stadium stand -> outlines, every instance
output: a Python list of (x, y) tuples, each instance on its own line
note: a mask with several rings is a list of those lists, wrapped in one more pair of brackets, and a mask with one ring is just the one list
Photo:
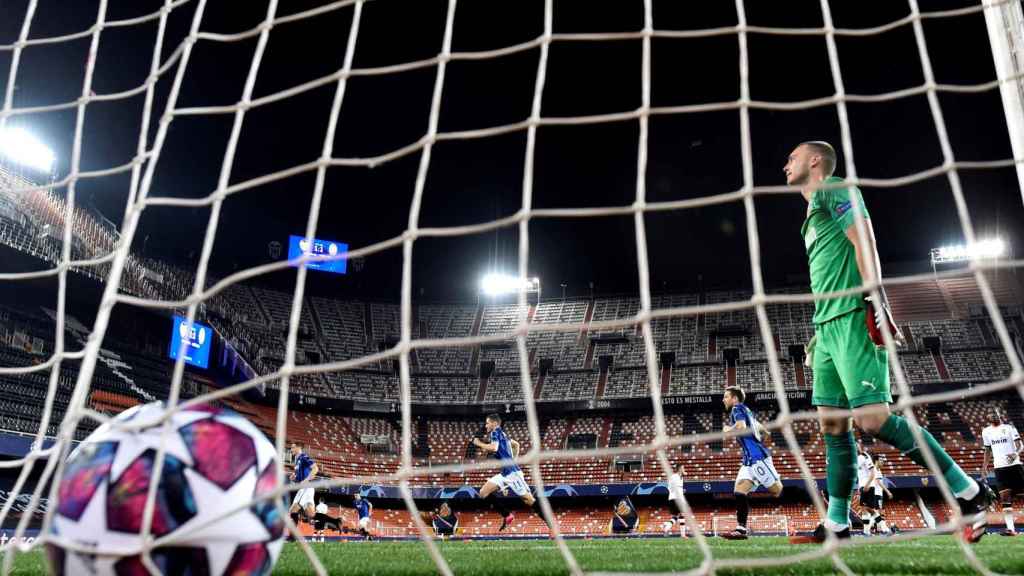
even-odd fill
[[(509, 333), (524, 316), (532, 326), (573, 323), (581, 328), (563, 332), (531, 331), (527, 337), (529, 375), (537, 401), (646, 398), (649, 394), (645, 349), (637, 325), (591, 331), (591, 322), (630, 319), (639, 311), (639, 299), (631, 296), (544, 300), (524, 311), (513, 304), (416, 304), (413, 309), (413, 337), (435, 339)], [(899, 356), (911, 384), (976, 384), (1004, 378), (1011, 369), (970, 278), (942, 278), (889, 288), (889, 297), (910, 342)], [(651, 322), (663, 394), (670, 396), (719, 394), (725, 385), (735, 383), (752, 392), (773, 390), (757, 320), (750, 310), (657, 319)], [(518, 350), (511, 345), (417, 349), (411, 356), (413, 401), (424, 404), (513, 403), (522, 399)], [(335, 415), (299, 410), (287, 413), (288, 439), (305, 442), (328, 476), (381, 475), (398, 470), (401, 446), (397, 416), (362, 413)], [(392, 346), (399, 335), (399, 306), (388, 302), (367, 302), (312, 295), (302, 304), (296, 363), (305, 364), (352, 359)], [(246, 281), (229, 286), (202, 304), (198, 313), (262, 375), (281, 366), (292, 295)], [(171, 365), (166, 359), (166, 341), (114, 326), (103, 345), (87, 403), (100, 413), (115, 414), (131, 406), (167, 396)], [(51, 263), (58, 259), (65, 207), (60, 197), (47, 192), (13, 195), (4, 191), (29, 185), (17, 176), (0, 170), (0, 244)], [(539, 421), (542, 449), (642, 446), (654, 437), (654, 422), (649, 413), (588, 412), (542, 416)], [(980, 433), (992, 408), (1000, 408), (1020, 429), (1024, 429), (1024, 410), (1018, 398), (984, 398), (921, 407), (915, 411), (958, 462), (975, 474), (981, 463)], [(299, 393), (369, 402), (395, 402), (399, 397), (394, 361), (382, 361), (352, 370), (292, 378), (291, 389)], [(53, 350), (53, 312), (40, 307), (0, 306), (0, 366), (27, 366), (44, 361)], [(483, 457), (467, 441), (481, 429), (482, 418), (432, 415), (415, 417), (414, 462), (426, 464), (473, 462)], [(780, 358), (785, 389), (809, 390), (814, 376), (791, 351), (811, 338), (812, 304), (770, 304), (766, 310)], [(48, 372), (0, 376), (0, 430), (32, 435), (38, 428), (49, 383)], [(547, 485), (660, 481), (663, 472), (651, 454), (643, 454), (639, 471), (620, 471), (612, 458), (584, 458), (540, 465)], [(193, 290), (194, 273), (162, 261), (131, 256), (121, 289), (128, 294), (179, 301)], [(741, 457), (734, 441), (720, 441), (669, 449), (670, 460), (686, 465), (688, 480), (708, 482), (733, 478)], [(104, 255), (118, 244), (117, 230), (92, 211), (78, 207), (72, 215), (73, 257)], [(721, 429), (720, 411), (667, 406), (665, 424), (669, 435), (686, 436)], [(1010, 333), (1020, 342), (1024, 329), (1019, 286), (1004, 275), (990, 277)], [(557, 511), (568, 534), (601, 534), (606, 530), (610, 509), (588, 506)], [(652, 296), (654, 309), (749, 299), (749, 291), (737, 290)], [(804, 503), (754, 502), (753, 516), (787, 515), (792, 530), (816, 522), (816, 514)], [(814, 474), (824, 474), (824, 452), (816, 422), (798, 421), (793, 428)], [(54, 435), (68, 404), (78, 365), (66, 360), (57, 372), (55, 403), (47, 434)], [(864, 438), (888, 477), (920, 475), (920, 469), (897, 451)], [(491, 472), (481, 471), (412, 478), (414, 486), (481, 486)], [(272, 435), (276, 425), (276, 408), (231, 397), (225, 401)], [(908, 529), (925, 525), (922, 513), (911, 500), (896, 500), (886, 511), (892, 523)], [(703, 502), (694, 509), (705, 529), (728, 527), (731, 505)], [(499, 521), (486, 511), (466, 511), (461, 520), (466, 534), (492, 534)], [(769, 441), (779, 473), (788, 478), (798, 477), (797, 462), (775, 433)], [(658, 532), (667, 510), (641, 503), (641, 531)], [(83, 345), (89, 328), (68, 311), (65, 340), (71, 347)], [(186, 370), (182, 393), (187, 398), (217, 385), (201, 374)], [(381, 509), (378, 520), (383, 528), (409, 529), (407, 512)], [(512, 414), (504, 428), (528, 450), (530, 437), (522, 415)], [(512, 528), (515, 533), (546, 533), (538, 518), (523, 513)], [(82, 439), (96, 424), (84, 419), (75, 435)], [(105, 268), (75, 271), (98, 280)], [(788, 287), (772, 293), (804, 293), (806, 288)], [(481, 366), (493, 361), (493, 373), (482, 378)], [(929, 502), (936, 516), (944, 514), (941, 502)], [(775, 414), (764, 409), (758, 416), (768, 422)]]

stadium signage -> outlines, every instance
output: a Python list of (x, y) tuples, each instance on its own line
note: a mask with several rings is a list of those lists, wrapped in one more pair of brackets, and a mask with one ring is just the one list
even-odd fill
[[(758, 392), (751, 395), (754, 402), (773, 402), (777, 400), (777, 392)], [(791, 390), (785, 392), (785, 398), (792, 400), (806, 400), (808, 397), (808, 392), (805, 390)]]
[(709, 404), (715, 401), (711, 395), (700, 395), (698, 396), (670, 397), (663, 398), (663, 404)]
[[(664, 481), (654, 482), (595, 484), (559, 484), (546, 486), (545, 495), (551, 498), (599, 497), (629, 496), (633, 498), (653, 498), (662, 503), (669, 492)], [(479, 498), (477, 489), (467, 485), (443, 487), (409, 487), (413, 498), (420, 500), (469, 499)], [(378, 499), (401, 500), (402, 496), (399, 486), (387, 484), (331, 487), (330, 492), (334, 494), (348, 495), (356, 493)], [(734, 487), (733, 480), (684, 481), (684, 489), (689, 494), (703, 494), (716, 498), (731, 498)], [(930, 477), (913, 476), (909, 477), (891, 477), (891, 487), (896, 489), (928, 488)], [(782, 480), (786, 489), (801, 492), (806, 490), (804, 480), (799, 478)], [(768, 497), (767, 493), (761, 488), (751, 496), (757, 498)], [(824, 478), (816, 478), (819, 487), (824, 488), (826, 482)]]
[(194, 321), (190, 327), (185, 317), (175, 315), (173, 319), (172, 330), (169, 347), (169, 358), (176, 360), (180, 351), (183, 355), (185, 363), (202, 368), (208, 368), (210, 351), (212, 346), (214, 332), (210, 326)]
[(310, 244), (304, 236), (289, 235), (288, 260), (295, 260), (304, 255), (320, 257), (334, 257), (335, 259), (314, 260), (306, 262), (306, 268), (339, 274), (347, 274), (348, 257), (343, 257), (348, 251), (348, 244), (331, 240), (315, 239)]

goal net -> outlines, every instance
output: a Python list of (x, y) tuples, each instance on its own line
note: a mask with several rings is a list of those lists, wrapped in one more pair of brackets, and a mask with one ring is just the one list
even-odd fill
[[(740, 310), (753, 311), (757, 338), (764, 343), (769, 388), (778, 398), (774, 418), (763, 423), (778, 436), (811, 497), (819, 518), (826, 513), (811, 464), (802, 451), (796, 428), (817, 418), (815, 412), (791, 410), (769, 306), (814, 302), (812, 293), (778, 294), (766, 291), (755, 198), (798, 191), (790, 186), (756, 184), (752, 138), (780, 138), (752, 133), (751, 113), (833, 107), (839, 120), (841, 171), (849, 184), (886, 191), (928, 178), (945, 179), (954, 198), (959, 229), (968, 245), (978, 241), (960, 171), (1019, 168), (1024, 161), (1018, 4), (990, 0), (954, 10), (922, 12), (917, 0), (908, 0), (906, 17), (869, 28), (837, 28), (829, 0), (820, 0), (821, 26), (788, 29), (748, 23), (746, 1), (735, 1), (735, 21), (716, 28), (684, 30), (660, 28), (652, 0), (637, 1), (643, 23), (631, 32), (560, 32), (553, 0), (539, 7), (544, 29), (533, 39), (491, 50), (460, 51), (453, 48), (465, 3), (448, 0), (439, 44), (432, 56), (373, 68), (354, 65), (365, 39), (361, 33), (368, 6), (387, 0), (339, 0), (292, 13), (278, 0), (232, 5), (247, 28), (228, 32), (206, 29), (204, 14), (213, 4), (203, 0), (165, 0), (159, 10), (125, 19), (110, 19), (107, 0), (100, 0), (92, 25), (54, 35), (36, 12), (44, 2), (29, 0), (20, 13), (6, 13), (17, 25), (0, 49), (8, 64), (0, 116), (0, 130), (49, 113), (75, 117), (68, 172), (51, 180), (9, 177), (0, 193), (16, 202), (44, 194), (61, 214), (48, 239), (3, 232), (5, 241), (50, 263), (46, 270), (0, 271), (0, 283), (51, 277), (58, 285), (53, 352), (32, 366), (0, 366), (0, 376), (43, 375), (47, 380), (44, 411), (28, 455), (0, 466), (20, 471), (12, 493), (19, 493), (38, 463), (43, 470), (15, 532), (21, 538), (32, 513), (50, 496), (38, 540), (4, 548), (4, 574), (11, 570), (15, 555), (58, 538), (49, 532), (57, 493), (42, 494), (43, 486), (58, 484), (78, 426), (111, 420), (88, 404), (103, 345), (115, 306), (175, 311), (191, 323), (206, 319), (213, 298), (234, 284), (299, 265), (279, 367), (222, 390), (195, 390), (195, 398), (183, 401), (184, 354), (176, 359), (166, 401), (168, 413), (270, 384), (280, 390), (274, 439), (278, 453), (285, 454), (291, 391), (301, 391), (305, 376), (356, 369), (392, 359), (399, 366), (400, 464), (397, 470), (316, 481), (318, 489), (374, 482), (397, 486), (423, 543), (442, 575), (453, 571), (422, 520), (410, 484), (414, 478), (498, 468), (497, 461), (424, 466), (415, 459), (411, 357), (416, 351), (473, 347), (502, 338), (515, 340), (529, 449), (518, 457), (547, 516), (554, 517), (545, 489), (543, 465), (580, 458), (607, 459), (644, 450), (655, 459), (666, 482), (672, 472), (669, 450), (725, 439), (718, 429), (682, 437), (667, 428), (653, 322)], [(525, 286), (518, 289), (518, 314), (500, 334), (456, 338), (419, 338), (413, 319), (413, 258), (418, 242), (508, 228), (518, 230), (517, 276), (530, 277), (532, 224), (541, 219), (606, 217), (614, 215), (633, 219), (639, 308), (633, 316), (587, 322), (530, 323)], [(303, 234), (307, 243), (317, 238), (328, 168), (363, 170), (414, 158), (407, 224), (399, 235), (336, 254), (300, 256), (238, 271), (218, 280), (210, 275), (211, 258), (227, 199), (250, 196), (279, 183), (305, 176), (299, 185), (313, 188)], [(532, 333), (578, 333), (582, 330), (634, 330), (640, 335), (654, 431), (643, 447), (595, 447), (574, 451), (544, 448), (530, 373), (528, 339)], [(310, 264), (374, 256), (389, 250), (401, 251), (399, 338), (385, 349), (338, 361), (301, 363), (299, 329)], [(653, 306), (646, 218), (654, 213), (686, 210), (737, 202), (745, 209), (752, 295), (741, 300)], [(541, 127), (625, 123), (636, 127), (636, 177), (630, 202), (596, 207), (535, 208), (534, 201), (536, 148)], [(511, 133), (524, 135), (518, 209), (509, 217), (460, 225), (429, 227), (419, 221), (438, 142), (476, 142)], [(648, 142), (651, 117), (692, 115), (722, 110), (738, 114), (742, 187), (732, 192), (673, 201), (651, 201), (648, 194)], [(417, 69), (434, 74), (425, 128), (410, 144), (366, 158), (335, 153), (336, 130), (346, 110), (346, 89), (353, 78), (387, 77)], [(639, 107), (601, 114), (551, 116), (544, 111), (550, 52), (556, 44), (634, 42), (639, 46)], [(927, 170), (882, 179), (855, 162), (856, 139), (847, 111), (848, 103), (882, 103), (917, 96), (925, 97), (933, 131), (917, 137), (938, 140), (942, 161)], [(499, 67), (501, 58), (523, 52), (537, 55), (529, 114), (511, 123), (445, 131), (440, 124), (448, 70), (453, 62), (485, 62)], [(738, 44), (739, 99), (674, 106), (652, 104), (652, 45), (659, 39), (707, 38), (733, 36)], [(319, 88), (330, 89), (330, 103), (310, 114), (326, 126), (318, 155), (288, 168), (265, 173), (237, 175), (234, 158), (246, 141), (245, 120), (281, 101), (300, 98)], [(817, 36), (826, 46), (833, 87), (828, 97), (786, 102), (756, 100), (750, 93), (752, 36)], [(908, 420), (915, 421), (914, 407), (1017, 389), (1024, 395), (1024, 370), (989, 272), (1020, 267), (1020, 259), (969, 260), (969, 276), (978, 290), (994, 339), (1010, 366), (1005, 376), (972, 388), (913, 395), (903, 364), (892, 361), (892, 388)], [(837, 43), (842, 38), (870, 37), (903, 27), (912, 31), (923, 76), (922, 84), (882, 94), (848, 93)], [(345, 13), (348, 37), (329, 59), (316, 48), (302, 54), (301, 60), (342, 61), (327, 73), (265, 93), (260, 82), (268, 43), (295, 23)], [(996, 51), (997, 77), (975, 85), (949, 85), (935, 79), (923, 23), (980, 17), (984, 11)], [(1002, 92), (1015, 157), (965, 161), (955, 156), (944, 120), (942, 94)], [(160, 184), (162, 155), (171, 131), (189, 134), (189, 118), (211, 116), (224, 120), (226, 128), (216, 150), (222, 158), (215, 188), (196, 199), (167, 194)], [(198, 229), (194, 278), (179, 292), (170, 278), (160, 280), (139, 251), (139, 223), (146, 213), (172, 214), (191, 209), (205, 216), (205, 226)], [(29, 66), (48, 67), (32, 57), (34, 51), (66, 42), (88, 45), (80, 91), (59, 102), (24, 104), (18, 87)], [(182, 94), (205, 43), (237, 43), (249, 50), (241, 91), (228, 103), (182, 104)], [(91, 140), (86, 114), (102, 106), (141, 119), (135, 156), (121, 165), (85, 167), (84, 158), (101, 143)], [(119, 66), (100, 51), (106, 36), (128, 30), (151, 35), (147, 81), (126, 90), (110, 91), (94, 82), (98, 69)], [(91, 179), (119, 173), (128, 192), (122, 224), (116, 229), (84, 216), (79, 189)], [(782, 558), (718, 558), (700, 530), (693, 535), (704, 560), (699, 567), (680, 567), (704, 574), (725, 567), (759, 567), (829, 556), (840, 571), (851, 573), (832, 544)], [(103, 278), (101, 302), (90, 326), (74, 326), (63, 301), (69, 275), (81, 273)], [(952, 512), (940, 531), (962, 523), (955, 499), (930, 452), (926, 454), (930, 472)], [(941, 272), (869, 281), (861, 292), (878, 298), (880, 289), (943, 276)], [(551, 529), (558, 550), (571, 574), (584, 573), (556, 520)], [(753, 532), (789, 534), (787, 517), (753, 516)], [(287, 519), (313, 569), (326, 573), (316, 554)], [(156, 537), (126, 554), (150, 554), (173, 537)], [(62, 365), (78, 362), (75, 382), (60, 382)], [(969, 547), (961, 542), (964, 557), (981, 573), (988, 572)], [(68, 408), (58, 422), (53, 407), (58, 394), (65, 394)], [(714, 534), (735, 526), (732, 518), (714, 517)], [(685, 500), (680, 500), (689, 527), (702, 525)], [(167, 32), (173, 19), (186, 23), (184, 36), (174, 37)], [(890, 359), (898, 358), (896, 343), (886, 329), (884, 337)], [(865, 230), (864, 209), (854, 203), (857, 230)], [(12, 515), (13, 499), (0, 507), (0, 525)], [(262, 501), (299, 489), (289, 484)], [(79, 331), (81, 350), (65, 335)], [(277, 472), (281, 485), (287, 484), (283, 466)], [(148, 535), (152, 516), (145, 517), (144, 530)]]

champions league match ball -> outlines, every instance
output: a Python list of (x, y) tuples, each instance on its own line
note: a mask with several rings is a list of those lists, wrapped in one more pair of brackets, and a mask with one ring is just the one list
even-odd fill
[[(162, 574), (215, 575), (270, 574), (283, 545), (286, 526), (272, 500), (264, 500), (226, 516), (227, 512), (277, 488), (275, 446), (244, 417), (228, 409), (198, 406), (176, 412), (171, 418), (161, 477), (156, 491), (151, 529), (153, 539), (183, 533), (182, 539), (150, 551), (151, 559)], [(149, 574), (138, 551), (142, 543), (140, 536), (146, 499), (163, 425), (137, 430), (119, 431), (104, 423), (70, 454), (58, 490), (59, 498), (49, 533), (55, 540), (47, 541), (47, 554), (52, 574), (141, 575)], [(120, 422), (153, 420), (164, 411), (162, 402), (127, 409), (114, 419)], [(64, 542), (89, 548), (90, 553), (63, 547)]]

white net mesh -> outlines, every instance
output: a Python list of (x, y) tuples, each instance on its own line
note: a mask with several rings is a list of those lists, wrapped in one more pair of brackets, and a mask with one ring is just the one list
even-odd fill
[[(496, 467), (496, 462), (416, 468), (412, 455), (410, 354), (416, 350), (473, 345), (515, 337), (530, 449), (518, 461), (529, 469), (545, 514), (553, 514), (544, 491), (541, 463), (581, 456), (579, 451), (543, 450), (530, 373), (527, 337), (530, 332), (579, 332), (581, 323), (528, 323), (525, 292), (519, 292), (519, 318), (513, 330), (488, 336), (439, 339), (413, 339), (412, 247), (421, 238), (458, 236), (518, 226), (518, 275), (526, 277), (530, 268), (530, 223), (532, 219), (634, 215), (640, 306), (634, 318), (590, 322), (591, 331), (641, 326), (655, 434), (646, 448), (655, 453), (666, 479), (672, 472), (666, 452), (671, 447), (723, 439), (718, 432), (671, 438), (666, 428), (652, 320), (753, 308), (765, 347), (771, 383), (778, 399), (778, 413), (767, 428), (781, 431), (820, 516), (825, 513), (810, 468), (801, 451), (792, 424), (817, 417), (813, 412), (791, 412), (783, 384), (783, 374), (766, 307), (863, 291), (854, 290), (826, 295), (765, 293), (754, 199), (759, 195), (795, 192), (790, 187), (754, 185), (749, 110), (798, 110), (834, 105), (839, 117), (847, 183), (887, 189), (945, 174), (951, 188), (963, 236), (969, 243), (977, 240), (958, 171), (1019, 166), (1021, 158), (965, 162), (953, 156), (938, 94), (981, 92), (1017, 83), (1020, 75), (1001, 66), (997, 80), (975, 85), (936, 84), (922, 26), (924, 19), (956, 18), (981, 11), (983, 6), (923, 14), (915, 0), (909, 0), (907, 17), (866, 30), (834, 28), (829, 0), (821, 0), (822, 27), (801, 29), (749, 26), (743, 0), (736, 0), (737, 24), (700, 30), (658, 30), (655, 25), (651, 0), (643, 1), (643, 28), (625, 33), (555, 33), (552, 0), (544, 2), (543, 34), (531, 40), (499, 49), (476, 52), (453, 52), (457, 1), (448, 1), (442, 46), (434, 58), (375, 68), (354, 68), (365, 0), (344, 0), (281, 17), (277, 0), (269, 0), (259, 25), (234, 35), (202, 31), (206, 0), (196, 0), (188, 35), (175, 46), (166, 45), (165, 32), (170, 15), (191, 0), (166, 0), (158, 12), (122, 21), (107, 20), (107, 1), (100, 0), (93, 27), (60, 37), (34, 37), (36, 0), (28, 2), (17, 41), (0, 48), (11, 57), (0, 127), (20, 116), (73, 109), (76, 121), (68, 176), (48, 184), (14, 186), (13, 193), (64, 187), (66, 191), (60, 253), (48, 255), (55, 267), (37, 272), (0, 273), (0, 282), (55, 276), (58, 286), (54, 351), (45, 362), (26, 368), (0, 367), (2, 374), (50, 373), (45, 409), (33, 449), (24, 458), (0, 464), (22, 469), (12, 493), (21, 493), (34, 462), (46, 461), (28, 510), (38, 508), (46, 479), (59, 479), (76, 428), (83, 418), (103, 422), (109, 418), (87, 407), (86, 400), (114, 304), (184, 310), (191, 323), (200, 305), (233, 284), (290, 266), (284, 261), (240, 271), (208, 287), (208, 264), (226, 198), (302, 174), (316, 174), (305, 233), (308, 240), (315, 236), (328, 167), (375, 167), (411, 155), (420, 155), (407, 226), (401, 235), (348, 252), (350, 260), (401, 246), (403, 255), (399, 342), (387, 350), (343, 361), (297, 365), (298, 334), (309, 256), (299, 268), (281, 369), (183, 403), (220, 399), (269, 382), (280, 382), (276, 437), (278, 452), (284, 452), (291, 380), (301, 375), (347, 370), (398, 358), (401, 410), (401, 468), (394, 474), (334, 479), (317, 483), (319, 487), (375, 482), (397, 483), (420, 536), (442, 574), (452, 572), (421, 519), (410, 489), (411, 477)], [(645, 214), (742, 201), (746, 214), (753, 293), (749, 300), (652, 309)], [(627, 205), (590, 208), (533, 208), (535, 146), (538, 127), (637, 121), (639, 128), (635, 200)], [(526, 136), (521, 206), (513, 216), (471, 225), (421, 228), (420, 213), (434, 145), (441, 141), (481, 139), (525, 130)], [(730, 193), (666, 202), (647, 202), (648, 123), (651, 115), (675, 115), (734, 109), (739, 112), (743, 186)], [(387, 75), (423, 68), (436, 69), (427, 131), (414, 143), (370, 158), (334, 156), (335, 133), (350, 77)], [(601, 42), (634, 39), (642, 42), (641, 106), (634, 110), (584, 116), (547, 117), (541, 112), (550, 46), (555, 43)], [(849, 102), (882, 102), (925, 94), (942, 152), (942, 164), (920, 172), (887, 179), (858, 177), (847, 111)], [(447, 64), (460, 60), (487, 60), (531, 50), (539, 51), (530, 117), (508, 125), (452, 132), (438, 130)], [(233, 167), (247, 113), (269, 104), (333, 84), (334, 92), (321, 153), (316, 160), (242, 181), (233, 180)], [(651, 105), (651, 41), (656, 38), (699, 38), (735, 34), (739, 45), (739, 100), (665, 107)], [(130, 249), (144, 211), (156, 206), (209, 208), (209, 215), (192, 288), (185, 298), (173, 301), (132, 279), (131, 269), (138, 264)], [(334, 72), (278, 92), (253, 97), (268, 40), (276, 28), (337, 11), (353, 13), (342, 67)], [(820, 35), (826, 43), (834, 86), (833, 95), (796, 102), (768, 102), (750, 98), (748, 35)], [(181, 117), (227, 114), (233, 119), (215, 190), (199, 200), (153, 195), (154, 175), (171, 125)], [(862, 95), (845, 92), (836, 36), (873, 36), (904, 26), (912, 27), (924, 76), (923, 85), (884, 94)], [(87, 39), (90, 48), (79, 98), (48, 106), (16, 107), (15, 91), (24, 53), (36, 46)], [(233, 105), (179, 107), (179, 95), (197, 42), (229, 43), (256, 38), (240, 99)], [(75, 261), (72, 257), (77, 183), (112, 174), (130, 174), (130, 190), (119, 238), (99, 256)], [(124, 165), (89, 172), (81, 168), (85, 111), (92, 103), (117, 101), (144, 94), (136, 157)], [(969, 389), (913, 397), (902, 365), (893, 363), (897, 404), (914, 421), (913, 406), (983, 395), (1016, 386), (1024, 394), (1024, 373), (985, 271), (1020, 266), (1021, 260), (971, 261), (969, 266), (1010, 367), (1009, 377)], [(98, 46), (108, 29), (156, 23), (157, 29), (147, 81), (133, 90), (96, 95), (93, 82)], [(106, 281), (95, 323), (82, 351), (70, 352), (65, 342), (65, 290), (70, 270), (102, 271)], [(828, 555), (842, 573), (851, 573), (836, 553), (839, 543), (833, 539), (817, 550), (771, 559), (716, 559), (700, 530), (695, 536), (704, 561), (693, 572), (705, 573), (721, 567), (781, 565)], [(62, 364), (81, 360), (77, 379), (54, 445), (42, 448), (51, 417)], [(179, 357), (171, 380), (168, 412), (180, 409), (184, 363)], [(929, 465), (953, 514), (952, 523), (961, 522), (955, 501), (931, 454), (926, 452)], [(555, 522), (552, 531), (565, 564), (573, 574), (583, 573)], [(155, 110), (155, 86), (162, 77), (172, 82), (163, 111)], [(150, 532), (157, 483), (152, 482), (144, 515), (144, 533)], [(585, 456), (604, 457), (635, 452), (636, 447), (591, 449)], [(152, 548), (175, 541), (181, 534), (150, 540), (141, 551), (148, 560)], [(300, 539), (301, 548), (319, 574), (325, 571), (313, 550)], [(990, 573), (963, 542), (962, 551), (976, 571)], [(931, 274), (887, 279), (885, 285), (918, 282)], [(897, 357), (895, 342), (887, 331), (884, 338), (891, 359)], [(16, 547), (9, 547), (4, 559), (4, 573), (11, 569)], [(856, 227), (865, 230), (861, 207), (855, 204)], [(13, 498), (0, 509), (0, 523), (11, 513)], [(682, 501), (688, 525), (697, 526), (690, 508)], [(17, 530), (22, 535), (32, 514), (23, 514)], [(876, 295), (881, 284), (872, 280), (863, 289)], [(52, 519), (52, 505), (44, 520), (43, 535)], [(165, 450), (160, 449), (156, 467), (159, 472)], [(150, 121), (159, 118), (152, 139)], [(1004, 1), (987, 8), (999, 12)]]

